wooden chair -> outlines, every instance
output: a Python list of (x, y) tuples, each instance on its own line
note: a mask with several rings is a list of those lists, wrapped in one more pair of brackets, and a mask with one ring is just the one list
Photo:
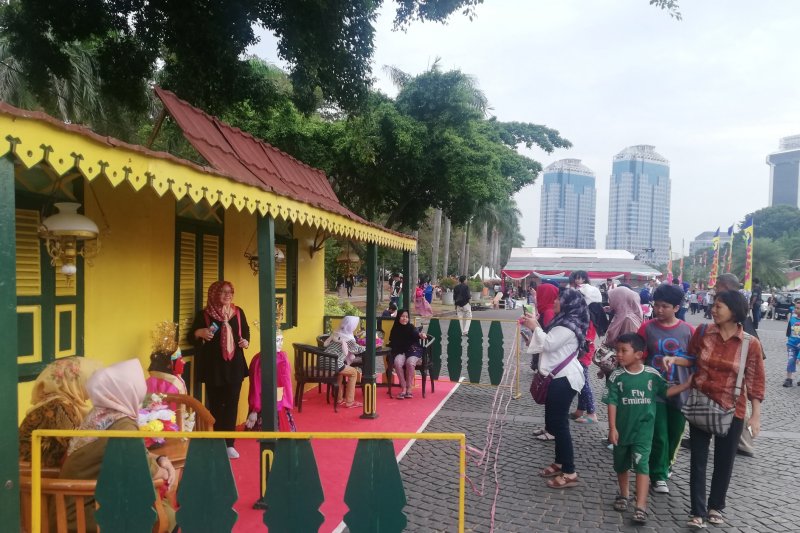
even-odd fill
[[(70, 530), (79, 533), (87, 533), (85, 506), (88, 499), (94, 498), (96, 486), (96, 480), (79, 480), (44, 477), (47, 472), (43, 471), (43, 476), (41, 480), (41, 523), (43, 532), (55, 531), (59, 533), (68, 533), (68, 510), (74, 505), (76, 513), (76, 529)], [(30, 532), (32, 525), (32, 482), (29, 469), (27, 474), (20, 473), (21, 517), (22, 528), (24, 532)], [(169, 526), (168, 516), (161, 500), (154, 491), (154, 507), (157, 513), (157, 520), (152, 531), (156, 533), (167, 533)], [(154, 487), (161, 487), (165, 481), (159, 480), (154, 482)], [(55, 518), (55, 523), (51, 524), (51, 518)], [(55, 510), (52, 516), (50, 512), (51, 508)]]
[[(419, 339), (423, 349), (422, 356), (415, 366), (415, 370), (419, 370), (422, 378), (422, 397), (426, 398), (426, 382), (430, 371), (432, 347), (436, 339), (429, 335), (426, 340)], [(392, 398), (393, 376), (392, 374), (394, 369), (393, 362), (393, 357), (387, 356), (386, 372), (388, 380), (388, 395)], [(435, 384), (433, 379), (430, 380), (431, 389), (431, 393), (435, 393)]]
[[(306, 383), (328, 384), (333, 389), (334, 405), (334, 411), (339, 412), (335, 401), (338, 396), (338, 375), (337, 356), (326, 353), (323, 349), (306, 344), (294, 343), (293, 346), (295, 351), (294, 364), (296, 386), (295, 395), (295, 405), (298, 409), (298, 412), (302, 412), (302, 399)], [(330, 404), (330, 397), (326, 399)]]
[(177, 404), (178, 410), (176, 413), (176, 422), (180, 431), (183, 431), (184, 412), (195, 412), (195, 431), (213, 431), (215, 419), (204, 405), (200, 401), (189, 395), (175, 394), (165, 394), (165, 402), (168, 404)]

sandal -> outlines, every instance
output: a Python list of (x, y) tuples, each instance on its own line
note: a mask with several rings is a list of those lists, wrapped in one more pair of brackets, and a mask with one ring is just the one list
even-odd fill
[(549, 432), (545, 431), (545, 432), (535, 437), (537, 440), (544, 441), (554, 441), (555, 437), (551, 434)]
[(363, 405), (363, 403), (355, 401), (350, 404), (345, 404), (344, 407), (347, 408), (353, 408), (362, 407)]
[(698, 516), (692, 516), (686, 525), (690, 529), (704, 529), (707, 527), (705, 522), (703, 518)]
[(618, 494), (614, 502), (613, 506), (614, 510), (619, 512), (623, 512), (627, 511), (628, 507), (628, 497), (623, 496)]
[(583, 416), (583, 414), (579, 415), (578, 415), (574, 412), (573, 412), (569, 414), (569, 418), (572, 420), (575, 420)]
[(548, 478), (560, 475), (562, 472), (561, 467), (555, 464), (551, 464), (551, 465), (544, 469), (539, 472), (540, 477)]
[(401, 400), (403, 400), (405, 398), (405, 394), (403, 391), (396, 396), (396, 399)]
[(587, 424), (595, 424), (599, 422), (596, 418), (592, 418), (587, 415), (581, 415), (583, 416), (577, 418), (574, 420), (576, 423)]
[(534, 430), (532, 434), (534, 435), (532, 436), (538, 436), (543, 434), (546, 433), (546, 429), (545, 428), (541, 428)]
[(632, 517), (632, 521), (638, 524), (645, 524), (647, 521), (647, 513), (646, 509), (636, 507)]
[(405, 394), (405, 398), (408, 399), (409, 399), (413, 398), (413, 394), (410, 392), (406, 392)]
[(546, 484), (549, 488), (558, 489), (572, 488), (579, 485), (579, 479), (577, 475), (574, 476), (576, 477), (568, 478), (565, 474), (561, 473), (558, 475), (548, 480)]
[(724, 525), (724, 519), (720, 511), (714, 510), (708, 510), (708, 514), (707, 519), (708, 522), (714, 525)]

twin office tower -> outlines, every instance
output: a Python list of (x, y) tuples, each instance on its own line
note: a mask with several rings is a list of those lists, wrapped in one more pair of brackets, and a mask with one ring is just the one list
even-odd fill
[[(667, 262), (669, 251), (670, 180), (669, 175), (669, 161), (655, 151), (652, 145), (635, 145), (625, 149), (614, 157), (610, 187), (608, 230), (606, 241), (606, 249), (624, 249), (649, 262), (658, 264)], [(576, 159), (563, 159), (549, 165), (544, 170), (540, 217), (539, 247), (558, 248), (595, 248), (595, 221), (596, 199), (595, 173)]]

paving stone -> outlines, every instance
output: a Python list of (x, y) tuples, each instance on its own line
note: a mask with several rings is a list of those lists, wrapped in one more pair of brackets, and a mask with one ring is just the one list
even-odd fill
[[(521, 358), (521, 397), (509, 400), (506, 393), (488, 385), (488, 372), (484, 365), (481, 385), (462, 384), (425, 429), (429, 432), (464, 432), (469, 445), (479, 449), (485, 446), (492, 407), (496, 394), (506, 418), (494, 424), (494, 444), (500, 444), (495, 465), (496, 446), (488, 452), (486, 465), (468, 467), (468, 476), (478, 489), (483, 485), (482, 496), (466, 486), (466, 531), (490, 532), (492, 506), (495, 496), (495, 468), (499, 490), (495, 507), (494, 532), (574, 531), (587, 532), (684, 532), (689, 510), (689, 452), (683, 449), (679, 450), (668, 495), (649, 495), (649, 521), (643, 528), (632, 525), (629, 513), (619, 514), (611, 507), (617, 490), (611, 455), (604, 445), (607, 429), (607, 413), (604, 404), (597, 405), (599, 424), (580, 426), (573, 424), (571, 429), (578, 472), (582, 481), (579, 487), (561, 491), (549, 490), (536, 472), (553, 461), (554, 443), (536, 441), (530, 433), (543, 424), (543, 407), (534, 404), (526, 390), (532, 375), (528, 365), (529, 359), (523, 354)], [(762, 435), (756, 441), (754, 458), (737, 457), (725, 508), (726, 532), (796, 531), (796, 477), (800, 467), (798, 409), (800, 402), (800, 387), (781, 388), (785, 373), (785, 321), (762, 321), (759, 333), (767, 354), (767, 397), (762, 407)], [(399, 464), (408, 496), (408, 531), (456, 531), (457, 505), (457, 449), (450, 444), (418, 440)], [(602, 395), (603, 384), (590, 372), (596, 403)], [(514, 324), (504, 322), (507, 347)], [(464, 346), (462, 369), (466, 376), (466, 350)], [(714, 464), (711, 460), (708, 469), (708, 484)], [(428, 397), (438, 402), (439, 392)], [(701, 322), (690, 315), (689, 321), (696, 324)]]

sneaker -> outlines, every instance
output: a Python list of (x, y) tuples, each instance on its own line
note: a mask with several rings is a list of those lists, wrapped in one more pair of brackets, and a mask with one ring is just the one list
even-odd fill
[(238, 459), (240, 456), (237, 450), (233, 447), (227, 447), (227, 455), (229, 459)]
[[(793, 386), (793, 382), (792, 379), (788, 378), (784, 380), (783, 387), (791, 387)], [(800, 385), (800, 381), (799, 380), (798, 385)]]
[(666, 481), (662, 480), (658, 480), (653, 483), (653, 492), (661, 494), (669, 494), (669, 489)]

